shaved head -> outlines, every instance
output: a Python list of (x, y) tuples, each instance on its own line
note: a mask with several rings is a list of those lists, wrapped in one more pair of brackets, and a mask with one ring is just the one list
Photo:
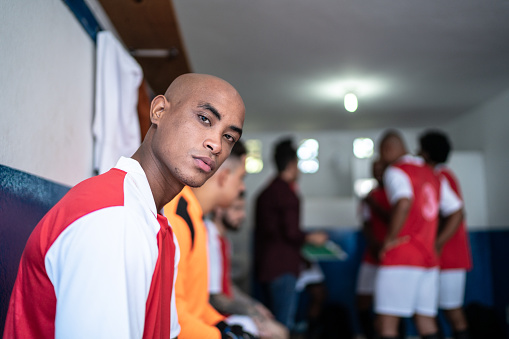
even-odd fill
[(185, 98), (192, 96), (199, 95), (200, 93), (213, 91), (216, 92), (220, 92), (225, 96), (237, 99), (244, 108), (244, 104), (240, 95), (234, 87), (226, 81), (220, 78), (210, 75), (205, 74), (187, 73), (189, 74), (184, 74), (176, 78), (170, 85), (165, 93), (165, 96), (168, 101), (174, 105), (180, 105)]
[(380, 143), (380, 153), (381, 159), (384, 163), (388, 165), (392, 163), (402, 156), (406, 154), (407, 150), (404, 142), (399, 132), (393, 130), (389, 130), (384, 134)]

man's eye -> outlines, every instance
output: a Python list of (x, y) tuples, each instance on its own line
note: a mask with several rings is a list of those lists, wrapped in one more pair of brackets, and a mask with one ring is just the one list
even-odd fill
[(210, 124), (210, 120), (206, 117), (202, 115), (199, 115), (199, 119), (203, 122), (209, 124)]
[(225, 134), (225, 138), (229, 141), (231, 142), (235, 142), (235, 138), (232, 136), (228, 134)]

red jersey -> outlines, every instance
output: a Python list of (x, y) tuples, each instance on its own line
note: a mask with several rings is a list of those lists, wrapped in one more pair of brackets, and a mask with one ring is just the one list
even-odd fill
[[(378, 212), (378, 211), (368, 206), (369, 210), (369, 223), (374, 237), (376, 241), (380, 244), (382, 244), (384, 240), (387, 233), (387, 223), (384, 219)], [(386, 195), (385, 189), (382, 187), (375, 187), (368, 195), (377, 203), (380, 208), (387, 211), (387, 213), (390, 213), (391, 207)], [(367, 249), (364, 256), (364, 261), (373, 264), (378, 264), (378, 260), (374, 258), (372, 252)]]
[(410, 156), (405, 156), (387, 169), (384, 175), (384, 180), (389, 200), (393, 205), (402, 198), (410, 198), (411, 206), (406, 219), (397, 237), (409, 236), (409, 241), (387, 251), (380, 264), (390, 266), (397, 265), (427, 267), (433, 267), (439, 264), (434, 245), (438, 226), (440, 194), (440, 181), (431, 168), (425, 164), (422, 159)]
[(102, 175), (85, 180), (70, 190), (40, 221), (30, 236), (22, 256), (17, 277), (11, 297), (5, 327), (4, 338), (70, 338), (77, 337), (100, 338), (165, 338), (176, 337), (180, 330), (178, 323), (173, 295), (174, 273), (178, 252), (171, 229), (166, 218), (158, 214), (148, 181), (139, 163), (132, 159), (122, 158), (114, 168)]
[[(440, 265), (441, 269), (472, 269), (472, 262), (467, 230), (465, 221), (462, 221), (456, 232), (444, 246), (440, 258)], [(462, 195), (459, 184), (457, 179), (450, 169), (444, 165), (437, 168), (439, 175), (446, 179), (455, 193), (462, 199)]]
[(206, 218), (205, 223), (207, 227), (208, 235), (208, 252), (209, 274), (209, 290), (210, 294), (223, 294), (231, 298), (233, 295), (232, 284), (230, 272), (231, 266), (231, 247), (230, 242), (227, 237), (219, 233), (215, 224), (212, 220)]

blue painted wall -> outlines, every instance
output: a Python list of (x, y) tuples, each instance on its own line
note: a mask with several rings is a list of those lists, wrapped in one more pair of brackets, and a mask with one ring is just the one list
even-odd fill
[[(496, 315), (496, 322), (506, 332), (506, 338), (509, 338), (509, 328), (506, 322), (506, 311), (509, 306), (509, 245), (509, 231), (473, 231), (469, 233), (474, 267), (467, 275), (467, 279), (465, 295), (465, 305), (478, 305), (493, 310)], [(344, 261), (322, 262), (320, 264), (326, 277), (326, 283), (328, 290), (328, 303), (338, 304), (347, 308), (355, 331), (359, 330), (355, 306), (355, 289), (358, 270), (365, 245), (364, 240), (360, 232), (348, 230), (334, 230), (329, 232), (330, 238), (347, 252), (350, 256)], [(409, 334), (415, 334), (415, 330), (407, 319)], [(444, 322), (444, 330), (446, 334), (451, 334), (448, 327)]]

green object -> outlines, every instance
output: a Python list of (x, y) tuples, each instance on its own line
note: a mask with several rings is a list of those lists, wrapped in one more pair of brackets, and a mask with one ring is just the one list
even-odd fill
[(302, 254), (307, 260), (312, 261), (330, 261), (339, 260), (343, 261), (347, 259), (348, 255), (343, 249), (332, 241), (328, 240), (323, 246), (316, 246), (309, 244), (304, 245), (301, 250)]

